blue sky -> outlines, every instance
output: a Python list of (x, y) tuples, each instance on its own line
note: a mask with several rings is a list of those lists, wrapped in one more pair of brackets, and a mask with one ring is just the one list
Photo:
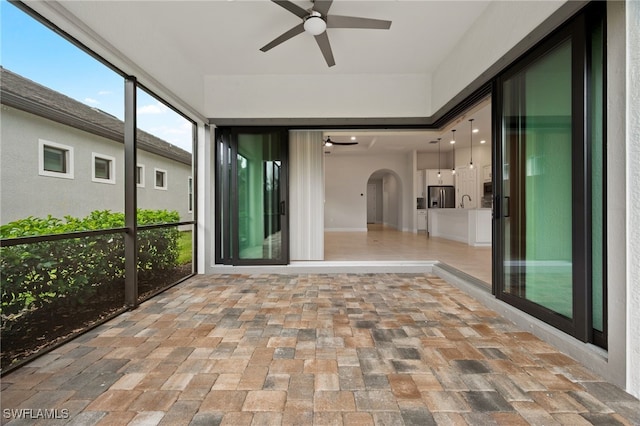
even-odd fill
[[(124, 79), (101, 63), (6, 1), (0, 0), (0, 64), (9, 70), (66, 95), (78, 101), (100, 109), (122, 119), (124, 114)], [(143, 91), (138, 91), (138, 127), (190, 152), (192, 137), (191, 123)]]

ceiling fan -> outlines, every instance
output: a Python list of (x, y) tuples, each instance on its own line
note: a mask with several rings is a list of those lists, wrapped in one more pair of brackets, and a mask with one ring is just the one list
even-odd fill
[(328, 136), (326, 140), (322, 141), (324, 142), (323, 145), (329, 147), (335, 145), (342, 145), (346, 146), (351, 145), (355, 145), (359, 143), (357, 142), (335, 142), (330, 139), (330, 136)]
[(391, 25), (391, 21), (358, 17), (333, 15), (329, 15), (328, 12), (332, 4), (333, 0), (314, 0), (312, 9), (304, 9), (288, 0), (270, 0), (302, 19), (303, 22), (292, 28), (261, 48), (261, 51), (266, 52), (275, 47), (301, 33), (306, 32), (314, 36), (328, 66), (330, 67), (335, 65), (335, 61), (326, 30), (328, 28), (350, 28), (373, 29), (389, 29)]

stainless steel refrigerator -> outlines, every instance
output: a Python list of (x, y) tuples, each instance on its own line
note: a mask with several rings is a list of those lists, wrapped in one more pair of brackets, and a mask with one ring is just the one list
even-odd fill
[(428, 203), (427, 208), (455, 208), (455, 190), (454, 186), (428, 186)]

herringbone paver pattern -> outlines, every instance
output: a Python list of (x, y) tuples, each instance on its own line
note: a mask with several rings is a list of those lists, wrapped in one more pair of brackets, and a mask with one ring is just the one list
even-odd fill
[[(640, 402), (532, 335), (521, 330), (439, 278), (424, 275), (392, 274), (274, 275), (220, 275), (195, 277), (2, 378), (3, 424), (160, 425), (467, 425), (635, 425), (640, 424)], [(39, 409), (66, 418), (11, 420), (17, 414), (37, 416)]]

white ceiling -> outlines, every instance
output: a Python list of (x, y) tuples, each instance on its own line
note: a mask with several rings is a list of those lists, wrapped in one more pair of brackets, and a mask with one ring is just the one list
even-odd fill
[[(185, 62), (198, 76), (240, 74), (292, 74), (429, 73), (442, 61), (490, 2), (485, 0), (463, 1), (452, 0), (440, 1), (337, 0), (331, 5), (330, 14), (354, 16), (391, 20), (392, 24), (390, 30), (348, 29), (329, 29), (328, 33), (334, 52), (336, 67), (328, 68), (312, 36), (305, 33), (299, 35), (266, 53), (259, 51), (260, 47), (301, 22), (299, 18), (271, 1), (264, 0), (159, 1), (155, 0), (133, 1), (97, 1), (62, 1), (62, 6), (93, 29), (125, 54), (160, 77), (164, 66)], [(306, 10), (314, 5), (309, 1), (293, 1)]]
[[(455, 54), (458, 44), (486, 9), (498, 0), (335, 0), (328, 14), (353, 16), (392, 20), (390, 30), (348, 29), (327, 29), (337, 65), (328, 68), (313, 36), (303, 33), (265, 53), (258, 49), (299, 23), (301, 19), (269, 0), (149, 0), (127, 1), (90, 0), (28, 1), (29, 5), (112, 62), (132, 73), (143, 70), (140, 81), (170, 99), (176, 99), (189, 106), (190, 111), (206, 119), (205, 81), (210, 77), (263, 75), (300, 76), (308, 78), (308, 95), (322, 97), (323, 93), (314, 92), (314, 80), (347, 75), (424, 75), (426, 80), (448, 58)], [(490, 103), (486, 100), (482, 105), (453, 122), (438, 131), (363, 131), (353, 132), (325, 130), (325, 134), (338, 141), (355, 134), (360, 144), (353, 147), (333, 147), (334, 153), (378, 153), (416, 150), (437, 152), (437, 145), (427, 143), (438, 138), (450, 139), (450, 128), (457, 126), (458, 147), (469, 146), (468, 117), (476, 118), (475, 125), (480, 131), (473, 139), (490, 141)], [(313, 2), (295, 0), (296, 5), (311, 9)], [(498, 37), (501, 29), (489, 26), (495, 32)], [(451, 148), (442, 143), (443, 151)]]

